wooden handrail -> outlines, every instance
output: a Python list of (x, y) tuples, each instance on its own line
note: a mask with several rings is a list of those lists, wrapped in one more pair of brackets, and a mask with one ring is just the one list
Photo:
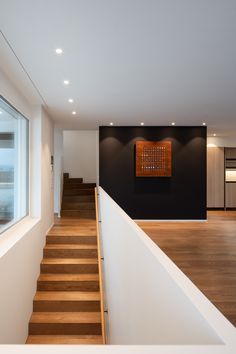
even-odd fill
[(98, 192), (96, 186), (95, 188), (95, 199), (96, 219), (96, 227), (97, 241), (98, 257), (98, 261), (99, 279), (100, 299), (101, 320), (103, 345), (104, 344), (106, 344), (106, 333), (105, 329), (104, 302), (103, 288), (102, 271), (101, 255), (100, 238), (99, 220), (98, 205)]

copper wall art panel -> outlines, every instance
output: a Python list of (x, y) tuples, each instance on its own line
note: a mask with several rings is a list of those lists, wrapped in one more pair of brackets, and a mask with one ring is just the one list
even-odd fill
[(163, 141), (159, 142), (147, 141), (136, 141), (136, 177), (171, 177), (172, 173), (172, 145), (171, 141)]

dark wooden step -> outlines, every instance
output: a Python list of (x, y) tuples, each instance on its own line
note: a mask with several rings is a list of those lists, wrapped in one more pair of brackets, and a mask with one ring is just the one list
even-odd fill
[(69, 196), (71, 195), (65, 196), (64, 194), (63, 199), (63, 204), (66, 203), (72, 203), (89, 202), (95, 202), (95, 198), (94, 194), (92, 195), (81, 195), (75, 196), (73, 195)]
[(95, 203), (93, 202), (63, 202), (62, 206), (62, 210), (95, 210)]
[(61, 212), (61, 216), (63, 217), (67, 217), (84, 218), (95, 219), (95, 210), (62, 210)]
[(96, 235), (89, 235), (91, 236), (85, 235), (48, 235), (47, 234), (46, 239), (47, 244), (96, 244), (97, 242), (97, 240)]
[(99, 279), (98, 274), (45, 274), (40, 275), (38, 279), (37, 286), (37, 291), (92, 291), (99, 291)]
[(83, 178), (68, 178), (70, 177), (64, 179), (64, 184), (77, 183), (83, 183)]
[(97, 250), (97, 245), (90, 245), (70, 244), (49, 244), (44, 247), (44, 258), (96, 258), (98, 257)]
[(29, 334), (40, 335), (52, 335), (56, 334), (69, 335), (67, 334), (73, 335), (84, 334), (97, 335), (101, 335), (101, 316), (99, 312), (34, 312), (31, 317), (29, 325)]
[(65, 191), (67, 189), (92, 189), (90, 188), (94, 189), (96, 187), (96, 183), (68, 183), (68, 182), (64, 184)]
[(55, 273), (76, 274), (83, 274), (87, 273), (91, 274), (98, 273), (98, 263), (97, 259), (89, 258), (91, 259), (78, 259), (70, 258), (72, 259), (62, 258), (44, 258), (41, 263), (41, 273)]
[(64, 291), (66, 292), (60, 291), (55, 292), (51, 291), (41, 291), (36, 293), (33, 303), (33, 312), (48, 312), (46, 311), (54, 312), (100, 312), (100, 292), (90, 292)]
[(63, 196), (67, 196), (74, 195), (72, 196), (87, 195), (94, 195), (94, 189), (92, 188), (88, 189), (64, 189), (63, 194)]

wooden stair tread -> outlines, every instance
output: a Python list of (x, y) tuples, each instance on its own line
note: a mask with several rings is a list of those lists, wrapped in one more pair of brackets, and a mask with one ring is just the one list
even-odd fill
[(96, 233), (95, 229), (91, 230), (86, 229), (82, 230), (83, 229), (78, 230), (74, 230), (72, 229), (67, 231), (65, 230), (61, 230), (51, 231), (46, 235), (49, 236), (70, 236), (77, 237), (75, 236), (81, 237), (85, 237), (83, 238), (90, 237), (96, 237)]
[(30, 323), (54, 323), (58, 324), (75, 323), (77, 324), (82, 323), (101, 323), (101, 314), (98, 312), (33, 312), (32, 317), (31, 315)]
[[(67, 188), (64, 189), (64, 192), (73, 191), (71, 192), (76, 191), (84, 191), (88, 193), (94, 193), (94, 187), (87, 186), (83, 186), (83, 185), (79, 183), (77, 183), (73, 184), (75, 183), (69, 185), (67, 183), (66, 185)], [(87, 188), (84, 188), (85, 187)]]
[(90, 301), (99, 301), (100, 299), (100, 294), (98, 291), (96, 292), (73, 291), (72, 291), (38, 291), (40, 292), (36, 292), (36, 294), (34, 298), (34, 301), (85, 301), (83, 300)]
[(72, 258), (44, 258), (41, 263), (41, 264), (45, 265), (46, 264), (83, 264), (98, 264), (98, 260), (93, 258)]
[(95, 344), (102, 344), (102, 336), (98, 335), (30, 335), (27, 340), (26, 344), (86, 344), (90, 345)]
[(73, 249), (71, 250), (76, 249), (82, 250), (87, 249), (97, 249), (97, 245), (89, 244), (48, 244), (43, 248), (46, 249)]
[(61, 213), (62, 217), (71, 217), (78, 218), (82, 217), (90, 219), (95, 219), (95, 210), (82, 210), (70, 209), (66, 209), (62, 208)]
[(63, 196), (63, 203), (72, 203), (89, 202), (93, 202), (94, 204), (95, 198), (93, 195), (84, 195), (76, 196), (70, 195), (72, 196)]
[(72, 181), (74, 182), (68, 183), (68, 182), (64, 184), (64, 188), (65, 190), (70, 189), (94, 189), (96, 187), (96, 183), (84, 183), (78, 182)]
[(83, 205), (80, 204), (82, 203), (73, 203), (75, 204), (69, 203), (65, 203), (63, 204), (61, 209), (64, 210), (69, 210), (82, 211), (80, 212), (84, 211), (88, 211), (89, 213), (89, 211), (94, 212), (95, 210), (93, 204), (94, 203)]
[(82, 206), (94, 206), (95, 209), (94, 203), (93, 199), (92, 201), (85, 201), (81, 200), (83, 201), (74, 201), (70, 202), (66, 201), (63, 201), (63, 204), (68, 204)]
[(64, 192), (70, 190), (75, 190), (90, 191), (88, 192), (92, 191), (94, 194), (94, 189), (95, 187), (87, 185), (84, 185), (84, 183), (74, 183), (68, 184), (68, 183), (64, 186), (67, 188), (64, 188)]
[[(89, 231), (96, 232), (96, 225), (94, 224), (94, 220), (83, 219), (79, 219), (80, 223), (80, 227), (78, 227), (78, 221), (69, 227), (68, 225), (61, 226), (59, 223), (52, 227), (48, 233), (49, 234), (54, 233), (56, 234), (58, 230), (59, 232), (59, 233), (63, 231), (68, 232), (79, 232), (80, 235), (82, 230), (83, 233), (84, 231), (87, 235)], [(64, 219), (67, 220), (68, 223), (72, 221), (71, 220), (66, 218)], [(87, 220), (87, 224), (86, 222)]]
[(67, 189), (68, 188), (64, 189), (63, 196), (72, 195), (93, 195), (94, 193), (94, 188), (77, 188)]
[(68, 175), (66, 176), (68, 177), (64, 176), (64, 183), (70, 183), (76, 181), (80, 183), (83, 183), (83, 178), (73, 177), (69, 177), (69, 173), (65, 173), (64, 175)]
[(98, 281), (99, 279), (99, 278), (98, 274), (55, 274), (45, 273), (47, 274), (41, 273), (38, 279), (40, 281), (82, 281)]

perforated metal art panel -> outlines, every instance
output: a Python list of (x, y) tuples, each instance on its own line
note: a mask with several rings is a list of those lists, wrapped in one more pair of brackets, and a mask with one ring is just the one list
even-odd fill
[(172, 173), (172, 148), (171, 141), (154, 142), (152, 141), (136, 141), (136, 177), (171, 177)]

